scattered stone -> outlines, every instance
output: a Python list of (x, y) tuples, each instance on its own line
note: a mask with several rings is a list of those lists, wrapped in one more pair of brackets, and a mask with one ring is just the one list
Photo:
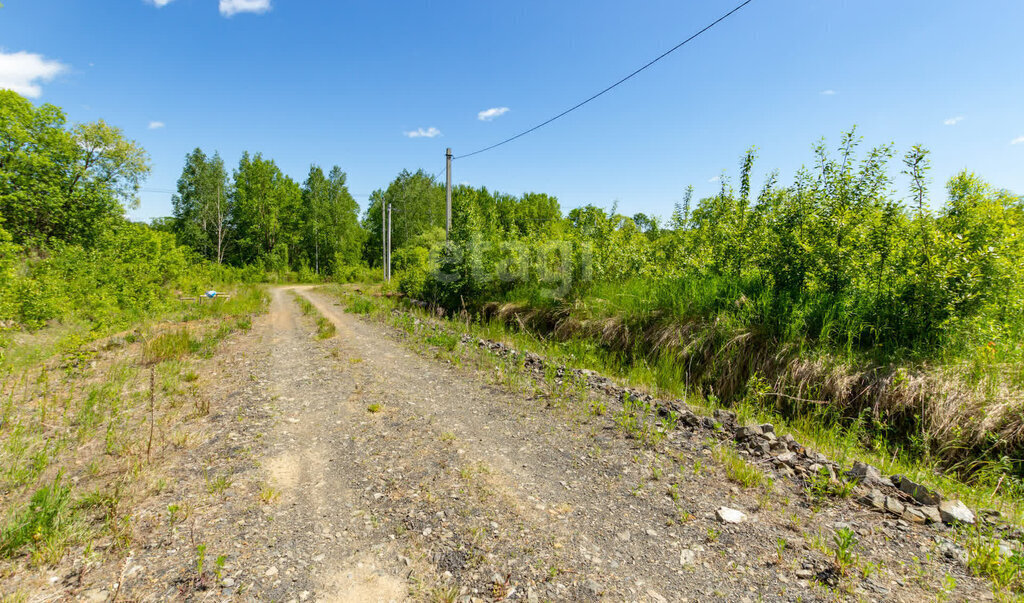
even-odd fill
[(961, 547), (949, 541), (942, 541), (938, 547), (939, 552), (946, 558), (959, 561), (962, 563), (966, 564), (968, 560), (968, 556), (965, 550)]
[(893, 482), (887, 478), (883, 477), (879, 469), (869, 464), (859, 461), (855, 461), (852, 468), (846, 472), (847, 476), (869, 486), (881, 486), (894, 487)]
[(234, 579), (230, 577), (226, 577), (221, 581), (221, 585), (224, 587), (228, 588), (233, 587), (235, 583)]
[(886, 498), (878, 489), (872, 489), (860, 499), (860, 502), (866, 506), (869, 506), (875, 509), (884, 510)]
[(999, 550), (1001, 555), (1005, 558), (1008, 558), (1014, 555), (1014, 550), (1011, 544), (1003, 540), (999, 540), (998, 545)]
[(784, 452), (776, 458), (781, 462), (790, 465), (794, 462), (796, 458), (796, 454), (792, 452)]
[(584, 584), (585, 590), (591, 595), (597, 597), (602, 593), (603, 589), (601, 585), (592, 579), (588, 579)]
[(887, 495), (884, 500), (884, 509), (893, 514), (898, 516), (902, 516), (905, 509), (904, 505), (896, 499)]
[(691, 549), (682, 549), (680, 553), (680, 564), (684, 566), (693, 565), (696, 561), (696, 552)]
[(744, 426), (737, 429), (735, 433), (737, 439), (746, 439), (757, 436), (763, 435), (763, 432), (760, 426), (753, 425), (755, 426)]
[(975, 517), (973, 512), (960, 500), (955, 499), (943, 501), (939, 503), (938, 508), (942, 522), (953, 526), (958, 523), (971, 524), (975, 523)]
[(771, 423), (766, 423), (759, 426), (764, 434), (774, 433), (774, 427)]
[(924, 513), (918, 508), (907, 506), (902, 518), (909, 522), (913, 523), (922, 524), (926, 523), (927, 519)]
[(928, 523), (942, 523), (942, 519), (938, 507), (934, 506), (923, 506), (925, 507), (920, 507), (920, 511), (925, 517)]
[(896, 475), (891, 478), (892, 483), (899, 489), (912, 497), (918, 502), (923, 505), (935, 506), (939, 504), (941, 499), (938, 494), (904, 476)]
[(722, 409), (718, 409), (714, 411), (713, 416), (715, 420), (724, 425), (731, 425), (736, 423), (736, 413)]
[(264, 575), (269, 578), (270, 577), (276, 576), (278, 574), (278, 570), (275, 566), (271, 566), (271, 567), (267, 569)]
[(107, 601), (109, 598), (109, 594), (106, 590), (100, 589), (90, 589), (81, 594), (81, 600), (90, 603), (101, 603)]
[(716, 516), (719, 521), (736, 524), (741, 523), (746, 520), (746, 515), (741, 511), (722, 506), (716, 512)]
[(812, 569), (802, 568), (796, 571), (796, 576), (798, 579), (807, 580), (811, 579), (815, 575)]
[(619, 540), (625, 541), (629, 541), (631, 536), (630, 532), (627, 529), (626, 531), (620, 532), (616, 535)]

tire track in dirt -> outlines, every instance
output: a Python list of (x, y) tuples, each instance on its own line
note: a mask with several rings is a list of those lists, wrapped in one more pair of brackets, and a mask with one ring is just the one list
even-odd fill
[[(710, 457), (713, 444), (686, 430), (675, 431), (659, 455), (639, 448), (614, 428), (610, 417), (595, 417), (583, 408), (550, 409), (544, 401), (489, 384), (479, 371), (457, 368), (417, 353), (385, 327), (346, 313), (335, 298), (308, 286), (295, 289), (337, 327), (336, 354), (353, 386), (348, 398), (349, 439), (334, 451), (352, 471), (352, 493), (371, 516), (376, 537), (391, 543), (405, 566), (407, 583), (414, 598), (464, 596), (539, 600), (806, 601), (847, 599), (915, 601), (935, 599), (936, 585), (910, 579), (913, 574), (955, 572), (961, 593), (985, 596), (986, 584), (935, 558), (933, 535), (910, 531), (845, 500), (821, 507), (807, 504), (796, 485), (778, 483), (768, 498), (757, 489), (741, 489), (728, 481)], [(859, 532), (862, 552), (878, 553), (879, 567), (895, 567), (872, 579), (861, 578), (835, 590), (801, 577), (801, 567), (827, 567), (831, 533), (840, 526), (852, 526)], [(723, 525), (714, 515), (722, 504), (744, 510), (750, 519), (741, 525)], [(776, 547), (781, 538), (789, 543), (784, 555)]]
[[(655, 503), (629, 495), (636, 483), (645, 479), (630, 458), (645, 457), (610, 432), (607, 420), (597, 425), (554, 415), (538, 404), (479, 381), (474, 377), (418, 355), (386, 335), (379, 327), (345, 314), (331, 298), (306, 288), (300, 292), (336, 325), (344, 354), (362, 361), (356, 364), (368, 384), (361, 397), (362, 405), (379, 404), (385, 409), (367, 421), (367, 436), (376, 455), (409, 461), (409, 476), (395, 488), (399, 504), (375, 504), (378, 513), (393, 518), (434, 514), (434, 521), (410, 522), (415, 530), (409, 548), (434, 567), (435, 579), (478, 595), (518, 586), (519, 593), (554, 599), (683, 599), (686, 591), (699, 598), (717, 592), (771, 591), (742, 575), (728, 570), (700, 585), (679, 562), (681, 550), (705, 537), (664, 528), (676, 511), (654, 494)], [(451, 485), (451, 489), (436, 488), (440, 504), (409, 502), (409, 490), (427, 483)], [(726, 485), (703, 488), (726, 499), (732, 494)], [(458, 553), (467, 549), (483, 559), (463, 564)], [(487, 522), (462, 521), (460, 515), (486, 516)], [(474, 542), (474, 534), (487, 533), (484, 543)], [(438, 530), (450, 537), (436, 541)], [(473, 490), (485, 490), (473, 501)]]

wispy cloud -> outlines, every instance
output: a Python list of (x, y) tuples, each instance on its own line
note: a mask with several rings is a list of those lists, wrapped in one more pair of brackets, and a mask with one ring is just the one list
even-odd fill
[(148, 129), (152, 130), (161, 129), (165, 127), (165, 123), (160, 121), (151, 121), (150, 123), (149, 121)]
[(954, 126), (965, 119), (964, 116), (958, 116), (950, 118), (943, 121), (943, 124), (947, 126)]
[(478, 112), (478, 119), (481, 121), (491, 121), (498, 117), (502, 116), (510, 110), (508, 107), (497, 107)]
[(720, 177), (718, 176), (714, 176), (707, 181), (710, 183), (715, 183), (720, 181)]
[(821, 90), (820, 94), (826, 96), (832, 96), (837, 94), (836, 90), (831, 89)]
[(267, 12), (271, 9), (271, 0), (219, 0), (219, 10), (221, 14), (226, 17), (231, 17), (239, 13), (254, 13), (259, 14)]
[(159, 8), (165, 6), (173, 0), (145, 0), (146, 2), (155, 6)]
[(433, 138), (441, 135), (441, 131), (435, 127), (430, 127), (426, 129), (421, 127), (416, 130), (404, 132), (404, 135), (410, 138), (417, 138), (422, 137), (429, 138)]
[(7, 53), (0, 50), (0, 89), (8, 89), (28, 97), (39, 97), (42, 93), (41, 83), (51, 81), (58, 75), (67, 70), (67, 66), (57, 61), (46, 59), (42, 55), (21, 51), (13, 53)]
[(1024, 144), (1024, 136), (1018, 136), (1017, 138), (1013, 139), (1010, 143), (1011, 145)]

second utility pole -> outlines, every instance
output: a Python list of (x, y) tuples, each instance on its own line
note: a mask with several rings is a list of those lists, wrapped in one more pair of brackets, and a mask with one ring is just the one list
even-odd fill
[(451, 148), (447, 148), (446, 151), (446, 233), (446, 241), (449, 239), (452, 221), (452, 196), (451, 175), (452, 153)]
[(387, 281), (390, 282), (391, 278), (391, 248), (392, 226), (392, 205), (388, 202), (387, 211)]

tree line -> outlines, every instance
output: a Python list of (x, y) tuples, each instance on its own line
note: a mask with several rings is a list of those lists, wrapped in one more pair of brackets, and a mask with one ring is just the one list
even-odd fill
[(260, 153), (243, 155), (230, 176), (219, 154), (208, 155), (198, 148), (188, 154), (172, 200), (173, 214), (169, 220), (159, 221), (158, 226), (174, 233), (179, 243), (188, 246), (209, 261), (236, 266), (254, 266), (271, 271), (293, 270), (315, 275), (333, 275), (341, 268), (356, 265), (360, 262), (365, 235), (358, 218), (358, 205), (347, 189), (347, 174), (335, 165), (327, 174), (320, 166), (312, 165), (302, 185), (283, 173), (273, 160), (264, 158)]

